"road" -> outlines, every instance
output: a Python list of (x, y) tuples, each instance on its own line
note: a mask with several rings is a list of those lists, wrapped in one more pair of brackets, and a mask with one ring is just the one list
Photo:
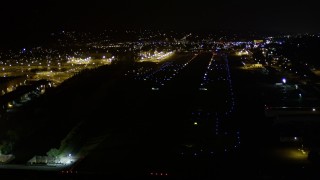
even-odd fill
[(63, 170), (70, 168), (70, 166), (62, 165), (56, 166), (38, 165), (29, 165), (11, 164), (4, 164), (0, 165), (0, 170), (6, 170), (4, 169), (11, 170), (28, 170), (45, 171), (53, 171), (55, 172)]

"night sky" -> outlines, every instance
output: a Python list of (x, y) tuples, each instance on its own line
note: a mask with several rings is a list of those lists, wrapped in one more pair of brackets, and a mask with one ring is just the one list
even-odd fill
[(261, 32), (320, 32), (320, 12), (317, 5), (309, 0), (299, 1), (299, 3), (289, 1), (285, 2), (278, 0), (259, 1), (251, 2), (247, 0), (238, 1), (234, 0), (224, 1), (214, 1), (194, 0), (187, 2), (180, 0), (119, 0), (115, 1), (105, 0), (97, 1), (93, 0), (80, 2), (72, 1), (65, 2), (60, 0), (55, 1), (51, 0), (35, 1), (33, 0), (23, 1), (12, 0), (7, 2), (1, 1), (0, 7), (1, 23), (1, 38), (24, 36), (27, 34), (40, 34), (62, 30), (88, 30), (93, 31), (108, 28), (148, 28), (182, 30), (199, 30), (203, 31), (220, 30), (224, 30), (236, 32), (246, 32), (250, 31)]

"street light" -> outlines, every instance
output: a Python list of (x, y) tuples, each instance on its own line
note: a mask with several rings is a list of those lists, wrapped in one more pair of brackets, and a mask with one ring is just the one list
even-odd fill
[(284, 77), (282, 80), (283, 84), (286, 84), (287, 81)]

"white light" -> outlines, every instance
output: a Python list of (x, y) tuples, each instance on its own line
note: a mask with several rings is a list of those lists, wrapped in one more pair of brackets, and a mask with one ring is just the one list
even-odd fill
[(313, 108), (312, 111), (315, 112), (316, 110), (317, 109)]
[(285, 85), (286, 83), (287, 82), (285, 78), (283, 78), (282, 81)]

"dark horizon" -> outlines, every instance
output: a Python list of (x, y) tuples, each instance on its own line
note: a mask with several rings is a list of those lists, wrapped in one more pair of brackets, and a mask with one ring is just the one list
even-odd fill
[(270, 1), (263, 3), (245, 1), (213, 2), (198, 1), (194, 2), (184, 2), (180, 0), (172, 2), (167, 0), (163, 1), (151, 2), (139, 0), (135, 1), (124, 0), (116, 1), (91, 1), (86, 3), (71, 1), (66, 2), (49, 0), (44, 2), (34, 1), (21, 2), (13, 1), (1, 3), (0, 14), (2, 25), (0, 32), (3, 46), (7, 43), (12, 43), (27, 42), (33, 39), (42, 38), (50, 33), (64, 30), (89, 31), (93, 32), (108, 29), (153, 29), (168, 30), (206, 32), (230, 31), (233, 33), (249, 33), (254, 32), (262, 34), (287, 33), (315, 33), (320, 32), (319, 15), (317, 11), (316, 5), (308, 0), (302, 3), (290, 2), (290, 3), (275, 1)]

